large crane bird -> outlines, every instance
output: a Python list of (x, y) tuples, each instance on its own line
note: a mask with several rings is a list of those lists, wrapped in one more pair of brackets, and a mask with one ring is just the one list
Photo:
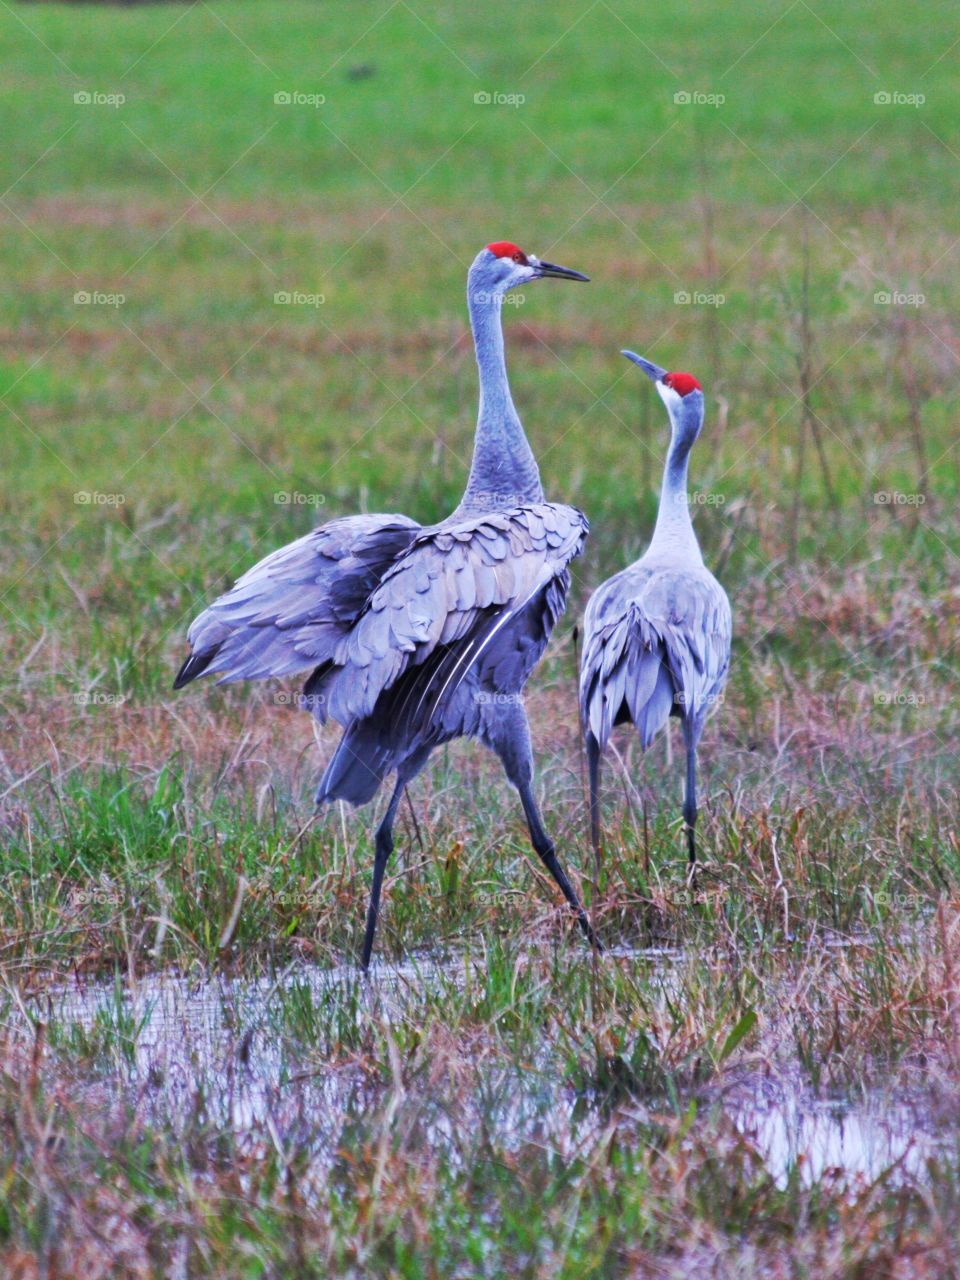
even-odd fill
[(680, 718), (686, 751), (686, 783), (683, 810), (691, 872), (696, 864), (695, 828), (697, 819), (696, 751), (708, 715), (724, 687), (729, 665), (732, 626), (730, 606), (725, 591), (705, 566), (690, 516), (687, 483), (689, 454), (704, 424), (704, 398), (700, 382), (689, 373), (669, 372), (628, 350), (621, 353), (642, 368), (652, 381), (666, 406), (671, 426), (671, 438), (664, 471), (657, 522), (650, 545), (641, 558), (602, 584), (591, 597), (586, 611), (580, 677), (580, 708), (585, 737), (589, 773), (591, 838), (596, 856), (600, 856), (599, 784), (601, 758), (615, 725), (632, 721), (645, 751), (671, 714)]
[(192, 622), (188, 635), (191, 652), (174, 682), (177, 689), (204, 674), (218, 674), (221, 683), (307, 673), (303, 700), (320, 722), (335, 719), (345, 730), (318, 786), (317, 804), (342, 799), (360, 806), (373, 798), (387, 774), (396, 772), (395, 786), (375, 836), (374, 870), (361, 961), (368, 968), (376, 930), (383, 877), (393, 846), (393, 827), (403, 792), (437, 746), (460, 736), (477, 738), (498, 755), (520, 798), (533, 846), (594, 945), (597, 939), (541, 820), (533, 789), (532, 747), (522, 692), (564, 607), (569, 585), (568, 564), (581, 553), (589, 525), (579, 509), (545, 501), (537, 465), (510, 395), (500, 313), (507, 292), (541, 279), (588, 280), (581, 273), (540, 260), (509, 242), (493, 242), (480, 251), (469, 269), (467, 296), (480, 380), (480, 402), (472, 464), (465, 493), (454, 513), (436, 525), (422, 526), (401, 514), (357, 515), (333, 520), (262, 560)]

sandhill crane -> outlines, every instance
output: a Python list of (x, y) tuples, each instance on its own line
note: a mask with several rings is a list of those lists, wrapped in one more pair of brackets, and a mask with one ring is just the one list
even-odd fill
[(476, 737), (497, 754), (521, 801), (533, 846), (595, 946), (594, 933), (541, 821), (533, 790), (532, 748), (522, 692), (564, 607), (569, 584), (568, 563), (582, 551), (589, 525), (579, 509), (545, 501), (538, 468), (510, 396), (500, 312), (506, 293), (539, 278), (586, 281), (589, 277), (526, 254), (511, 242), (500, 241), (482, 248), (468, 271), (468, 307), (479, 371), (480, 402), (472, 464), (465, 493), (454, 513), (438, 524), (424, 527), (402, 515), (358, 515), (333, 520), (262, 560), (194, 621), (187, 635), (192, 651), (174, 682), (177, 689), (203, 673), (218, 673), (223, 682), (309, 672), (302, 699), (322, 723), (332, 716), (345, 730), (318, 786), (317, 804), (340, 798), (361, 806), (374, 796), (387, 773), (396, 772), (395, 786), (375, 837), (374, 871), (361, 960), (368, 969), (376, 929), (383, 876), (393, 845), (393, 825), (404, 789), (438, 745), (460, 736)]
[(669, 372), (628, 350), (621, 353), (641, 367), (654, 383), (667, 409), (671, 425), (671, 438), (664, 471), (657, 522), (650, 545), (640, 559), (602, 584), (589, 600), (584, 623), (584, 643), (580, 676), (580, 706), (589, 766), (591, 836), (596, 856), (600, 856), (599, 790), (601, 757), (615, 725), (629, 720), (638, 728), (642, 749), (647, 748), (670, 714), (680, 717), (686, 751), (686, 785), (683, 809), (691, 873), (696, 863), (696, 751), (709, 710), (721, 693), (728, 671), (732, 630), (730, 606), (725, 591), (705, 567), (690, 517), (687, 484), (688, 458), (704, 422), (704, 398), (700, 383), (689, 373)]

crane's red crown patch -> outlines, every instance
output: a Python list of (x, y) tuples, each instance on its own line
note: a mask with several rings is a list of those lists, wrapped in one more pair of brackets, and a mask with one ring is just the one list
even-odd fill
[(669, 372), (663, 377), (663, 382), (677, 392), (681, 397), (685, 396), (695, 389), (702, 390), (701, 384), (692, 374), (685, 372)]
[(515, 243), (507, 241), (489, 243), (486, 248), (497, 257), (507, 257), (518, 263), (527, 264), (527, 256)]

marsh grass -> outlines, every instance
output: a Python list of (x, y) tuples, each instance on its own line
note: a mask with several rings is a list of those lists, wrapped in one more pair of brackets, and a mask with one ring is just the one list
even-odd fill
[[(594, 969), (567, 946), (496, 941), (457, 957), (413, 959), (397, 972), (381, 965), (371, 986), (356, 973), (294, 973), (288, 981), (262, 983), (255, 1000), (229, 977), (202, 989), (181, 986), (166, 1029), (150, 1026), (172, 979), (144, 980), (127, 993), (135, 1014), (121, 1008), (120, 984), (74, 990), (6, 1038), (4, 1088), (16, 1108), (6, 1210), (15, 1209), (18, 1235), (63, 1266), (62, 1240), (79, 1240), (95, 1264), (157, 1270), (172, 1247), (212, 1274), (242, 1274), (248, 1246), (261, 1265), (291, 1276), (381, 1269), (403, 1274), (582, 1274), (675, 1274), (710, 1263), (712, 1274), (736, 1274), (744, 1248), (760, 1270), (809, 1266), (928, 1268), (927, 1275), (948, 1274), (956, 1196), (956, 1091), (942, 1004), (952, 999), (941, 943), (955, 948), (958, 920), (942, 912), (905, 942), (880, 934), (837, 949), (810, 948), (804, 956), (720, 946), (662, 955), (614, 954)], [(897, 1160), (868, 1174), (837, 1169), (811, 1178), (800, 1163), (771, 1169), (755, 1136), (732, 1122), (723, 1098), (746, 1079), (786, 1080), (808, 1061), (789, 1041), (812, 1027), (831, 1038), (808, 1046), (810, 1064), (834, 1063), (829, 1086), (813, 1072), (798, 1087), (814, 1098), (825, 1090), (843, 1112), (880, 1082), (918, 1100), (918, 1132), (938, 1135), (924, 1162)], [(911, 1044), (909, 1062), (884, 1060), (891, 1032)], [(96, 1168), (99, 1181), (82, 1188), (69, 1171)], [(107, 1214), (111, 1227), (105, 1240), (89, 1230)], [(927, 1013), (917, 1020), (916, 995), (922, 990)]]

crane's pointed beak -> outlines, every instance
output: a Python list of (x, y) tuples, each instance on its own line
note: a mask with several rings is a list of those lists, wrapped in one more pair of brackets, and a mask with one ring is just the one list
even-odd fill
[(633, 352), (624, 348), (620, 353), (639, 366), (648, 376), (655, 383), (660, 382), (666, 375), (667, 371)]
[(577, 271), (541, 260), (536, 263), (537, 278), (554, 278), (585, 282), (589, 282), (589, 277)]

